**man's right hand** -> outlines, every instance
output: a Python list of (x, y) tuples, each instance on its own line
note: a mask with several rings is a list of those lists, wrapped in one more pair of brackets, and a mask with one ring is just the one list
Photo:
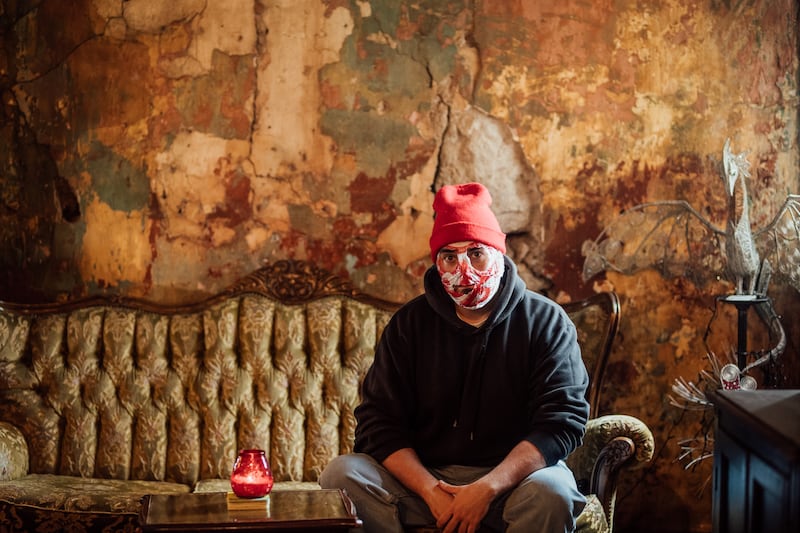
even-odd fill
[(433, 488), (422, 495), (423, 499), (428, 506), (432, 514), (436, 520), (438, 522), (442, 516), (448, 515), (452, 515), (452, 503), (454, 499), (454, 496), (444, 491), (438, 483)]
[(405, 486), (418, 495), (424, 500), (437, 522), (444, 516), (448, 517), (452, 515), (452, 504), (454, 497), (442, 489), (438, 480), (423, 466), (414, 450), (409, 448), (404, 448), (395, 452), (384, 460), (383, 466)]

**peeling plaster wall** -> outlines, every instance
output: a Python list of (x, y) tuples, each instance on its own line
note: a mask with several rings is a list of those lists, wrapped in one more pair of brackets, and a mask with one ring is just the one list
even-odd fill
[[(268, 261), (288, 257), (307, 259), (349, 278), (363, 290), (401, 302), (419, 293), (428, 255), (432, 191), (444, 183), (476, 179), (493, 192), (495, 210), (509, 236), (509, 249), (529, 286), (562, 301), (584, 297), (596, 290), (616, 289), (623, 301), (621, 333), (610, 364), (603, 409), (642, 417), (655, 430), (658, 456), (651, 468), (624, 480), (618, 522), (622, 529), (684, 531), (710, 529), (710, 460), (687, 472), (676, 460), (679, 440), (702, 433), (703, 419), (670, 406), (665, 398), (675, 377), (696, 378), (709, 347), (721, 354), (730, 349), (731, 314), (714, 303), (730, 287), (721, 282), (702, 287), (647, 271), (630, 277), (609, 273), (584, 284), (580, 277), (582, 243), (597, 236), (621, 209), (649, 200), (684, 199), (723, 225), (724, 195), (718, 169), (723, 141), (730, 136), (735, 151), (749, 151), (754, 225), (765, 225), (788, 192), (798, 193), (798, 6), (794, 0), (603, 0), (598, 2), (519, 0), (232, 0), (220, 3), (198, 0), (0, 0), (0, 299), (38, 302), (108, 292), (178, 303), (199, 299)], [(777, 368), (777, 386), (800, 386), (800, 327), (785, 319), (790, 345)], [(798, 316), (797, 291), (776, 283), (770, 293), (783, 317)]]

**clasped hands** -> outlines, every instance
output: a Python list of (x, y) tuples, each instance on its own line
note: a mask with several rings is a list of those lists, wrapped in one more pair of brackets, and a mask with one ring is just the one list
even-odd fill
[(442, 529), (443, 533), (473, 533), (477, 531), (492, 502), (494, 495), (490, 488), (479, 480), (466, 485), (453, 485), (439, 479), (426, 501), (436, 521), (438, 528)]

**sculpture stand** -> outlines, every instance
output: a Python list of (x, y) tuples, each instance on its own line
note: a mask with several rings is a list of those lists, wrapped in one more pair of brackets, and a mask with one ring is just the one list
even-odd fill
[(768, 301), (769, 298), (755, 295), (729, 295), (719, 298), (722, 301), (734, 305), (737, 309), (737, 365), (741, 371), (746, 368), (748, 352), (747, 349), (748, 325), (748, 313), (751, 307)]

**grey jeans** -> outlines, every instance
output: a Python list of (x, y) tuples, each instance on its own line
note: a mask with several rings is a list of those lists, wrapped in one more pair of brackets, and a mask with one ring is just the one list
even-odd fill
[[(324, 488), (343, 488), (353, 501), (364, 526), (363, 533), (403, 533), (405, 526), (435, 526), (435, 520), (425, 502), (420, 497), (406, 489), (403, 485), (369, 455), (355, 453), (336, 457), (322, 472), (318, 483)], [(481, 524), (480, 532), (559, 533), (574, 531), (576, 518), (585, 506), (585, 497), (578, 491), (573, 474), (562, 461), (555, 465), (532, 473), (516, 487), (495, 500)], [(455, 485), (467, 484), (481, 477), (492, 469), (488, 467), (456, 466), (428, 469), (437, 478)]]

